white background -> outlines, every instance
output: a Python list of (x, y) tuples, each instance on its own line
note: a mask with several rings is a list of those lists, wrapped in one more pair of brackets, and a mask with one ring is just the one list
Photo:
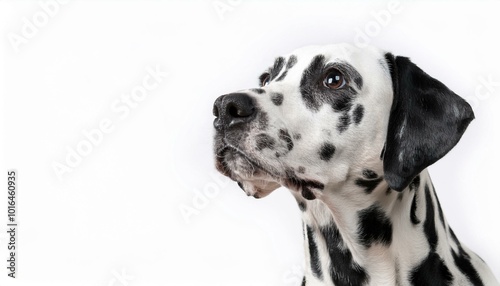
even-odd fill
[[(473, 104), (476, 117), (456, 148), (430, 169), (445, 215), (460, 239), (489, 263), (496, 276), (500, 277), (500, 198), (499, 179), (500, 109), (499, 2), (396, 2), (397, 11), (388, 12), (388, 2), (307, 1), (90, 1), (74, 1), (51, 7), (51, 16), (41, 7), (42, 1), (0, 2), (2, 29), (1, 52), (2, 136), (1, 181), (5, 184), (7, 168), (16, 168), (19, 173), (18, 280), (9, 279), (5, 268), (7, 235), (3, 229), (0, 236), (0, 285), (23, 285), (299, 285), (302, 273), (303, 249), (299, 210), (287, 190), (281, 188), (264, 200), (248, 199), (237, 185), (216, 173), (212, 158), (212, 103), (218, 95), (256, 85), (258, 75), (273, 62), (274, 57), (305, 45), (366, 41), (399, 55), (408, 56), (424, 70)], [(66, 164), (68, 153), (87, 140), (83, 132), (97, 129), (101, 120), (108, 120), (113, 126), (81, 161), (59, 179), (53, 168), (54, 163)], [(169, 74), (126, 115), (113, 111), (112, 105), (139, 87), (148, 74), (147, 67), (157, 68)], [(0, 197), (0, 230), (6, 225), (6, 190)], [(26, 21), (37, 24), (35, 31), (26, 28)], [(26, 40), (13, 45), (14, 34)], [(191, 209), (191, 215), (183, 216), (180, 209)]]

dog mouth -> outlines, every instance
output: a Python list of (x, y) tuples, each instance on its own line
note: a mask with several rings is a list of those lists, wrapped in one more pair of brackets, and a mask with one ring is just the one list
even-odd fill
[(280, 176), (278, 176), (276, 171), (270, 170), (270, 168), (265, 167), (258, 161), (239, 148), (225, 141), (227, 140), (222, 140), (221, 144), (215, 148), (215, 161), (216, 169), (224, 175), (237, 182), (239, 187), (249, 196), (252, 196), (256, 198), (262, 198), (266, 196), (276, 189), (281, 186), (280, 181)]
[(252, 196), (256, 198), (263, 198), (279, 187), (283, 186), (301, 193), (305, 199), (310, 200), (317, 198), (313, 190), (323, 191), (325, 185), (319, 181), (305, 178), (300, 178), (292, 168), (286, 167), (282, 170), (274, 170), (271, 166), (266, 166), (258, 160), (254, 159), (244, 151), (222, 139), (219, 144), (215, 149), (215, 157), (216, 167), (219, 172), (237, 182), (239, 186), (248, 196)]

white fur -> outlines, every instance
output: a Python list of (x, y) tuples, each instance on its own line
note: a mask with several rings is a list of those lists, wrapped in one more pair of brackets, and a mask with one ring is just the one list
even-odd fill
[[(290, 190), (298, 201), (306, 205), (307, 209), (303, 214), (304, 223), (313, 228), (335, 223), (341, 234), (344, 247), (349, 249), (355, 261), (366, 270), (370, 278), (370, 285), (409, 285), (410, 271), (426, 257), (429, 251), (429, 245), (422, 229), (422, 223), (416, 226), (411, 223), (409, 213), (414, 193), (407, 191), (400, 193), (394, 191), (387, 196), (387, 183), (383, 180), (371, 194), (366, 194), (353, 184), (353, 178), (360, 175), (366, 167), (378, 174), (384, 174), (380, 153), (384, 146), (393, 97), (392, 82), (388, 67), (384, 63), (384, 51), (371, 47), (362, 49), (348, 44), (326, 46), (312, 46), (299, 49), (291, 53), (297, 57), (297, 63), (288, 72), (283, 81), (274, 81), (264, 88), (266, 94), (258, 94), (248, 91), (255, 99), (258, 108), (267, 113), (268, 126), (265, 132), (277, 141), (274, 150), (256, 151), (254, 137), (261, 132), (257, 127), (250, 130), (242, 151), (249, 157), (259, 161), (260, 166), (269, 173), (258, 178), (259, 186), (255, 187), (256, 179), (249, 174), (237, 174), (243, 182), (245, 191), (250, 194), (262, 189), (262, 182), (266, 183), (265, 191), (258, 196), (266, 195), (283, 183), (282, 178), (287, 168), (297, 169), (302, 166), (307, 170), (303, 173), (295, 173), (300, 178), (317, 181), (325, 185), (324, 190), (312, 189), (317, 199), (310, 201), (303, 199), (298, 190)], [(348, 129), (340, 134), (336, 127), (341, 113), (332, 111), (331, 106), (325, 104), (317, 111), (312, 111), (305, 105), (300, 92), (300, 83), (303, 73), (316, 55), (324, 55), (328, 63), (340, 61), (346, 62), (353, 66), (363, 78), (363, 91), (357, 94), (356, 102), (364, 106), (364, 116), (359, 126), (351, 124)], [(393, 237), (389, 246), (375, 245), (367, 249), (359, 243), (357, 212), (372, 206), (374, 202), (378, 203), (390, 218), (393, 226)], [(444, 229), (439, 219), (436, 197), (432, 188), (431, 195), (435, 211), (435, 223), (439, 238), (437, 251), (454, 276), (453, 285), (464, 285), (468, 283), (466, 277), (460, 273), (448, 248), (459, 249), (450, 237), (447, 221)], [(326, 245), (321, 237), (316, 238), (324, 279), (319, 281), (312, 274), (308, 255), (306, 255), (306, 273), (307, 285), (334, 285), (328, 274), (330, 261)], [(417, 216), (424, 221), (426, 215), (424, 185), (432, 183), (425, 169), (421, 174), (421, 185), (417, 192)], [(498, 285), (490, 270), (475, 254), (467, 249), (474, 265), (486, 285)], [(326, 141), (332, 142), (336, 149), (335, 158), (326, 162), (318, 159), (320, 144)], [(286, 154), (287, 145), (278, 138), (279, 129), (286, 129), (291, 135), (300, 134), (301, 140), (294, 140), (294, 148)], [(273, 103), (269, 95), (274, 91), (284, 94), (283, 103), (279, 106)], [(285, 155), (276, 158), (275, 153), (284, 151)], [(400, 135), (407, 127), (404, 123), (400, 131)], [(308, 252), (307, 241), (304, 249)]]

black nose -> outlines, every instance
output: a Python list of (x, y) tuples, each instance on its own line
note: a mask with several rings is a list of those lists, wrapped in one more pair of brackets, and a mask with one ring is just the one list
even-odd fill
[(254, 100), (248, 95), (244, 93), (234, 93), (221, 96), (214, 101), (213, 113), (216, 118), (214, 121), (214, 127), (217, 129), (232, 127), (238, 125), (243, 125), (243, 124), (251, 121), (255, 117), (256, 109), (254, 104)]

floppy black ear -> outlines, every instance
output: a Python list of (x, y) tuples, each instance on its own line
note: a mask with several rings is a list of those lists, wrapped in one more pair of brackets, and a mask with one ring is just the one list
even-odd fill
[(388, 52), (386, 59), (390, 68), (393, 85), (394, 97), (389, 122), (383, 161), (384, 167), (384, 176), (391, 189), (401, 191), (406, 188), (416, 175), (449, 152), (458, 141), (474, 116), (472, 109), (468, 103), (449, 89), (439, 81), (431, 77), (405, 57), (395, 57)]

